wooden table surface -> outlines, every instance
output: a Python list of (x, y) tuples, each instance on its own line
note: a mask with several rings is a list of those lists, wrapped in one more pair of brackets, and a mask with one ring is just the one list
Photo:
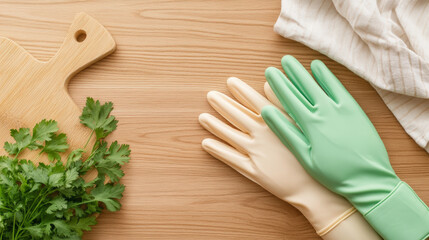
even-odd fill
[(393, 167), (401, 178), (409, 183), (425, 202), (429, 204), (429, 155), (409, 137), (369, 84), (338, 63), (298, 43), (281, 37), (272, 30), (280, 9), (280, 0), (166, 0), (102, 1), (45, 0), (41, 1), (0, 1), (0, 35), (11, 38), (40, 60), (48, 60), (58, 49), (76, 13), (84, 11), (98, 20), (111, 32), (117, 43), (117, 52), (82, 72), (70, 81), (69, 88), (72, 97), (81, 108), (87, 96), (116, 103), (114, 113), (120, 121), (118, 129), (111, 138), (132, 145), (132, 160), (125, 168), (126, 176), (122, 179), (126, 187), (122, 211), (103, 214), (98, 218), (99, 223), (84, 239), (308, 239), (318, 238), (309, 224), (301, 214), (287, 203), (283, 202), (203, 151), (200, 145), (201, 139), (210, 136), (198, 123), (197, 118), (201, 112), (215, 113), (206, 102), (205, 95), (210, 90), (226, 91), (226, 79), (230, 76), (239, 77), (261, 92), (264, 84), (264, 69), (269, 66), (279, 67), (281, 57), (286, 54), (292, 54), (308, 67), (312, 59), (321, 59), (327, 64), (361, 105), (379, 132), (388, 150)]

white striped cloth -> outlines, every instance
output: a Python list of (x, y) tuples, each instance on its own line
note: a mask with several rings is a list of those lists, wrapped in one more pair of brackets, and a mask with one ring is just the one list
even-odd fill
[(424, 0), (287, 0), (282, 0), (282, 9), (274, 28), (276, 32), (285, 37), (302, 43), (324, 54), (345, 66), (358, 75), (371, 83), (409, 135), (422, 147), (429, 152), (429, 10), (429, 1)]

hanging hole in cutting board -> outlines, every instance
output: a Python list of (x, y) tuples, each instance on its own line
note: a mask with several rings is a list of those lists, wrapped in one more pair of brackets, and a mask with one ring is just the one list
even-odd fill
[(83, 30), (78, 30), (75, 34), (75, 38), (77, 42), (82, 42), (86, 39), (87, 35), (85, 31)]

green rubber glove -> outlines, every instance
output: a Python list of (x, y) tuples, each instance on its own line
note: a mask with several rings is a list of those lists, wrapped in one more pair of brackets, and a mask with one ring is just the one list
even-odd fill
[(268, 106), (263, 108), (262, 115), (268, 126), (293, 153), (309, 174), (329, 189), (345, 197), (358, 209), (381, 236), (386, 239), (405, 239), (409, 240), (424, 239), (429, 236), (429, 209), (425, 204), (408, 185), (400, 180), (391, 167), (386, 149), (376, 130), (366, 115), (357, 103), (340, 82), (320, 60), (313, 61), (311, 65), (312, 72), (319, 85), (313, 79), (303, 66), (293, 56), (285, 56), (282, 60), (282, 65), (289, 79), (278, 69), (271, 67), (266, 70), (266, 77), (272, 89), (289, 115), (296, 121), (297, 127), (286, 119), (276, 108)]

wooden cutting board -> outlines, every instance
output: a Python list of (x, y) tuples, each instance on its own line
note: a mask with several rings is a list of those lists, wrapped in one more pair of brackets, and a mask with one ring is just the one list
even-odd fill
[[(85, 13), (78, 13), (75, 18), (62, 45), (54, 57), (45, 63), (36, 59), (24, 49), (13, 41), (7, 38), (0, 38), (0, 143), (13, 140), (9, 135), (10, 129), (25, 127), (33, 128), (35, 124), (43, 119), (52, 119), (57, 121), (60, 131), (67, 134), (70, 147), (69, 149), (82, 148), (89, 136), (91, 131), (78, 122), (81, 111), (70, 97), (67, 88), (68, 82), (76, 73), (113, 52), (116, 48), (116, 44), (109, 32), (97, 21)], [(23, 152), (22, 157), (32, 160), (37, 153), (33, 152)], [(40, 157), (38, 161), (48, 162), (46, 157)], [(0, 154), (7, 154), (1, 147)]]

